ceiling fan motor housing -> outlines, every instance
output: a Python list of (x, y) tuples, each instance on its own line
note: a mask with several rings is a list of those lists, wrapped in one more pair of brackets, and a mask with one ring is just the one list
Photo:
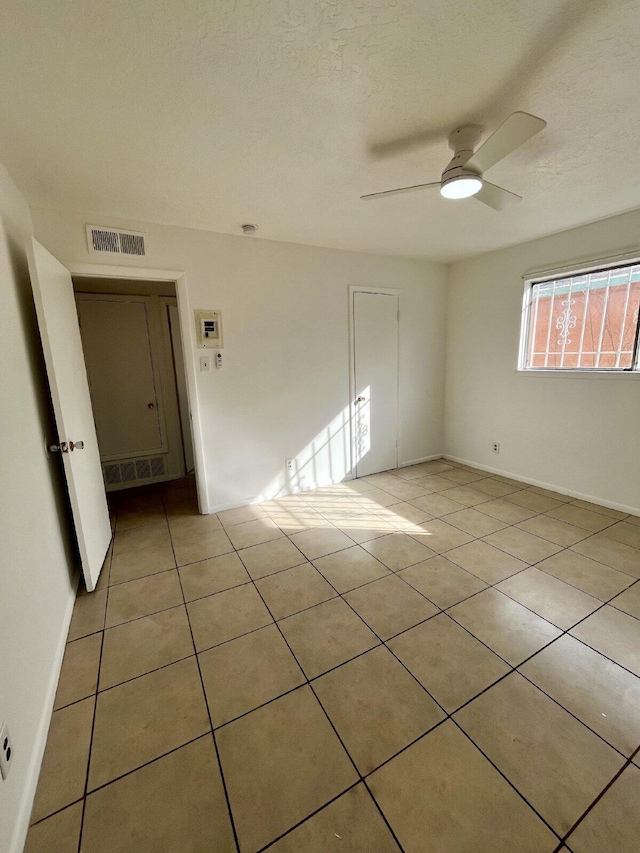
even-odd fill
[(442, 174), (442, 182), (455, 178), (465, 176), (477, 176), (478, 173), (470, 169), (464, 169), (464, 166), (472, 155), (480, 140), (482, 133), (482, 128), (478, 126), (467, 126), (456, 129), (449, 137), (448, 144), (452, 151), (454, 151), (454, 156), (446, 167)]
[(480, 141), (482, 134), (482, 127), (471, 125), (459, 128), (451, 133), (448, 140), (448, 144), (450, 148), (456, 155), (466, 151), (474, 151)]

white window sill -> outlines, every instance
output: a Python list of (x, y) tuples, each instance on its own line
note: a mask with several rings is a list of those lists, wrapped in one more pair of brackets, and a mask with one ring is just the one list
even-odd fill
[(589, 371), (571, 370), (545, 369), (529, 370), (515, 369), (515, 373), (519, 376), (534, 378), (550, 378), (569, 377), (575, 379), (607, 379), (640, 380), (640, 370), (630, 371)]

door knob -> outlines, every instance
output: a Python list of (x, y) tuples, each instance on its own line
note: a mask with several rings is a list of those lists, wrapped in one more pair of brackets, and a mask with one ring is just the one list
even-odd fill
[(83, 450), (84, 448), (84, 443), (83, 441), (79, 441), (75, 442), (71, 441), (70, 443), (69, 441), (69, 447), (72, 452), (75, 449), (79, 450)]
[(356, 399), (355, 404), (359, 403), (364, 402), (366, 398), (364, 396), (360, 396)]

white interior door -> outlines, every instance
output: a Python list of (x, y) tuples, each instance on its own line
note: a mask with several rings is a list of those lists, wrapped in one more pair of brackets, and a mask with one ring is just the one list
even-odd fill
[(96, 426), (102, 460), (106, 461), (166, 451), (161, 418), (161, 399), (157, 389), (153, 363), (148, 305), (144, 298), (113, 298), (90, 295), (77, 297), (77, 306), (81, 329), (84, 357), (89, 380)]
[(69, 271), (34, 239), (27, 244), (30, 272), (38, 321), (53, 404), (67, 485), (86, 587), (89, 592), (95, 588), (111, 538), (111, 529), (80, 334), (72, 281)]
[(390, 294), (355, 292), (353, 305), (355, 380), (354, 415), (354, 449), (357, 477), (398, 467), (398, 296)]

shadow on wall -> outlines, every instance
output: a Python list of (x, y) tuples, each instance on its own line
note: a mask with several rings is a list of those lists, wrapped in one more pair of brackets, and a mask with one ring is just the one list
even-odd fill
[(370, 450), (371, 442), (370, 403), (370, 388), (366, 387), (357, 395), (365, 398), (365, 402), (359, 405), (352, 416), (348, 405), (308, 443), (291, 461), (289, 469), (272, 480), (256, 500), (261, 501), (293, 493), (302, 492), (321, 486), (338, 483), (355, 473), (358, 462), (363, 459)]

